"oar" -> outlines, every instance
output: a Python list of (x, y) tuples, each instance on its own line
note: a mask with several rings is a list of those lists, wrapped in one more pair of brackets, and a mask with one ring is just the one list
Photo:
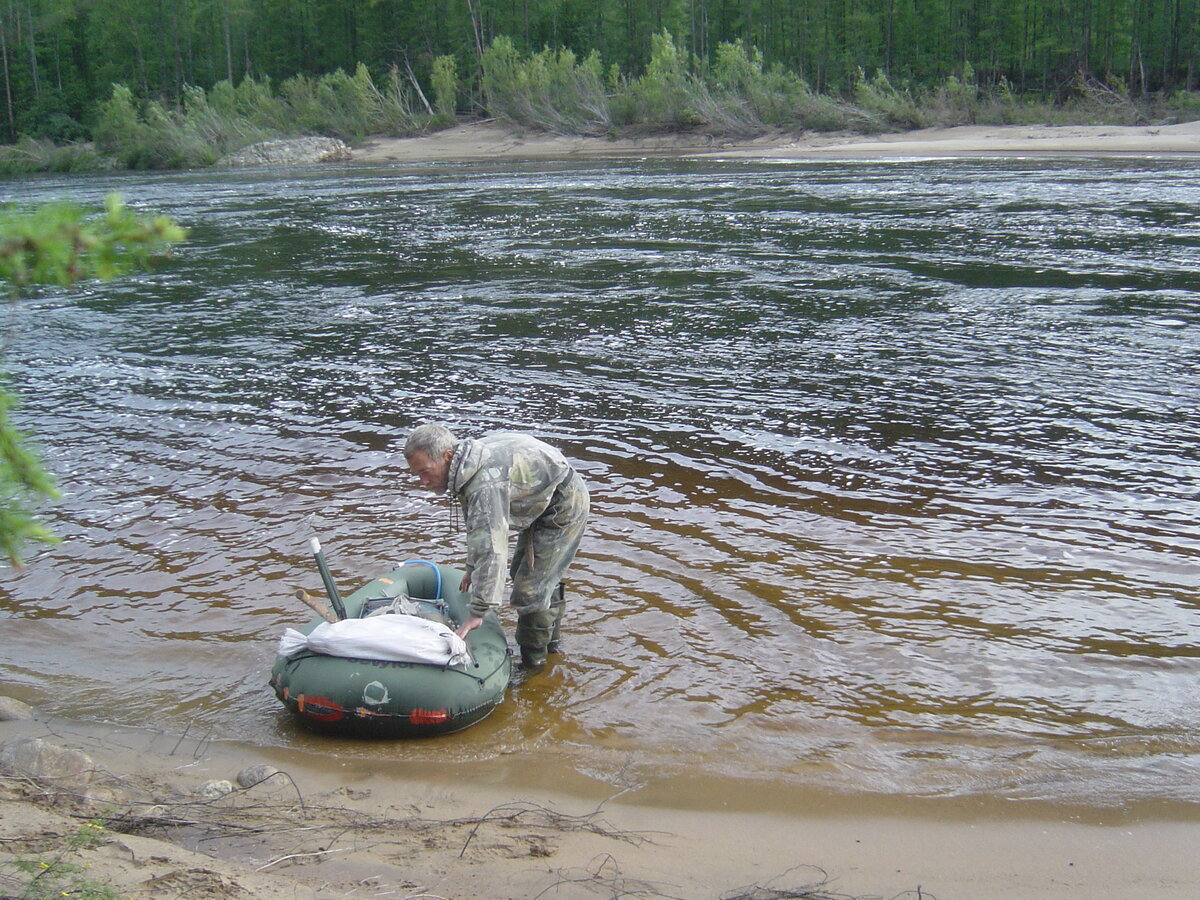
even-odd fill
[(346, 610), (328, 568), (318, 539), (314, 537), (310, 540), (310, 545), (315, 558), (325, 587), (334, 610), (339, 620), (343, 620), (347, 618)]

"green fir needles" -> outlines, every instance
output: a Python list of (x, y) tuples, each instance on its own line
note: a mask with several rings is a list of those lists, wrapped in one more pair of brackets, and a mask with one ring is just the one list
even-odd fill
[[(46, 205), (32, 210), (0, 208), (0, 278), (8, 287), (13, 301), (35, 284), (66, 285), (85, 279), (111, 279), (135, 269), (147, 268), (185, 238), (185, 231), (166, 216), (148, 217), (129, 210), (117, 194), (107, 197), (105, 213), (97, 217), (76, 206), (65, 204)], [(33, 507), (39, 501), (58, 496), (51, 476), (43, 467), (37, 455), (26, 446), (26, 437), (13, 427), (8, 413), (18, 402), (13, 394), (0, 386), (0, 557), (19, 567), (22, 547), (29, 542), (53, 542), (52, 533), (34, 519)]]

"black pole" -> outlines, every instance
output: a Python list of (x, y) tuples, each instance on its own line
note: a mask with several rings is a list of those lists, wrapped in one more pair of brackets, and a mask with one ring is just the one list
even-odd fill
[(328, 568), (318, 539), (314, 537), (310, 542), (322, 579), (335, 613), (340, 621), (347, 618), (346, 611), (344, 605)]

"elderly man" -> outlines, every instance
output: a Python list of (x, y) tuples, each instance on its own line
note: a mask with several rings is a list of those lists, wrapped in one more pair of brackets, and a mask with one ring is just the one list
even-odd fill
[(438, 493), (452, 493), (461, 503), (467, 532), (467, 563), (462, 588), (471, 594), (469, 618), (457, 629), (461, 638), (480, 625), (487, 610), (498, 608), (504, 587), (509, 531), (519, 532), (509, 572), (513, 581), (510, 602), (518, 614), (516, 637), (525, 671), (536, 672), (545, 666), (548, 652), (556, 652), (565, 599), (561, 580), (580, 544), (589, 508), (589, 495), (583, 480), (558, 450), (530, 436), (500, 432), (480, 438), (460, 440), (443, 426), (428, 423), (412, 430), (403, 449), (410, 470), (424, 486)]

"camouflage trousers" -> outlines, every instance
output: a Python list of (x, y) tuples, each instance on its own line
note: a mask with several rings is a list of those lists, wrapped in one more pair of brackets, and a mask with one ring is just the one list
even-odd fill
[(551, 502), (543, 514), (518, 536), (510, 570), (512, 582), (511, 604), (518, 614), (516, 639), (526, 663), (544, 663), (547, 653), (556, 651), (565, 604), (562, 578), (577, 552), (584, 530), (590, 504), (587, 488), (579, 474), (573, 471), (554, 492)]

